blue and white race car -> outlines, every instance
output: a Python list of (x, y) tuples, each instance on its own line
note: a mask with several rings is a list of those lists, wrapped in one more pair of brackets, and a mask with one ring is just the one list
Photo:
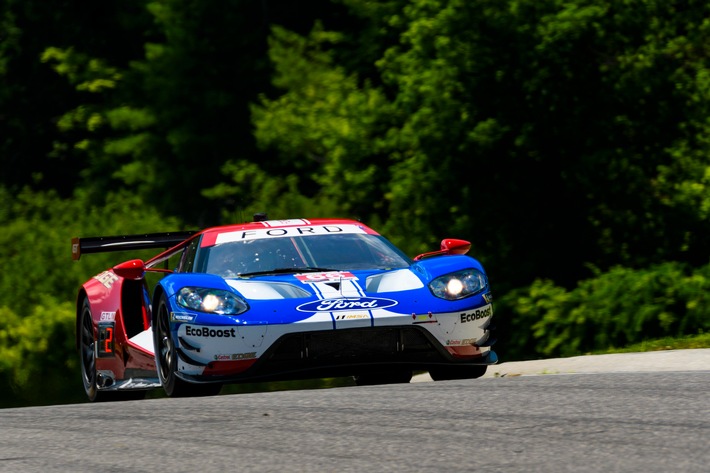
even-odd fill
[[(107, 237), (75, 238), (72, 242), (73, 258), (95, 252), (153, 248), (169, 248), (145, 262), (139, 259), (126, 261), (93, 277), (80, 288), (77, 301), (77, 347), (80, 353), (84, 388), (90, 400), (141, 398), (147, 390), (162, 386), (169, 397), (217, 394), (224, 383), (353, 376), (358, 384), (409, 382), (414, 371), (428, 371), (434, 380), (477, 378), (498, 358), (490, 346), (495, 342), (490, 289), (485, 271), (478, 261), (465, 255), (471, 244), (465, 240), (444, 239), (439, 250), (410, 259), (378, 233), (357, 221), (333, 219), (275, 221), (255, 218), (255, 222), (209, 228), (202, 231)], [(146, 278), (151, 272), (162, 276), (151, 290)]]

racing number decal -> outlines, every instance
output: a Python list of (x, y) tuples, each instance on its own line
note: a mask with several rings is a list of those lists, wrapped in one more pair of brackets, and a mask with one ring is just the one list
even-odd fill
[(105, 339), (103, 341), (104, 345), (103, 347), (103, 351), (107, 353), (112, 353), (113, 351), (112, 343), (113, 341), (113, 328), (111, 327), (107, 327), (105, 331), (106, 335)]
[(115, 327), (114, 322), (100, 322), (98, 325), (98, 332), (97, 355), (99, 357), (113, 357), (114, 353), (114, 329)]

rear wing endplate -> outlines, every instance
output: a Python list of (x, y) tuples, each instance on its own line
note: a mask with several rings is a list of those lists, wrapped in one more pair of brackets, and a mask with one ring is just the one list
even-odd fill
[(72, 260), (79, 260), (82, 254), (118, 251), (159, 248), (169, 248), (183, 242), (197, 232), (195, 231), (183, 231), (181, 232), (175, 232), (131, 235), (98, 237), (72, 238)]

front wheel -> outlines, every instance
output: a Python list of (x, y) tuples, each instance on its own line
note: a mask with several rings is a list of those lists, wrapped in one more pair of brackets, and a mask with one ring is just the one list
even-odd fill
[(170, 326), (170, 310), (164, 294), (160, 299), (153, 329), (156, 367), (160, 381), (166, 394), (170, 397), (184, 397), (217, 395), (221, 389), (222, 385), (218, 383), (202, 384), (189, 383), (177, 377), (177, 353)]
[(444, 366), (433, 368), (428, 372), (434, 381), (453, 380), (468, 379), (473, 379), (481, 377), (487, 372), (487, 365), (460, 366), (452, 365), (448, 366)]

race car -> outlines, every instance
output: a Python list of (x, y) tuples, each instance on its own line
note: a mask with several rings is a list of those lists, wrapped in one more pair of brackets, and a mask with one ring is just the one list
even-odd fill
[[(202, 231), (80, 238), (71, 240), (74, 260), (87, 253), (163, 248), (160, 253), (146, 261), (132, 258), (92, 277), (77, 291), (76, 342), (80, 356), (84, 390), (91, 401), (142, 398), (147, 390), (162, 387), (169, 397), (216, 395), (225, 383), (253, 382), (352, 376), (358, 385), (410, 382), (413, 372), (428, 371), (434, 380), (476, 378), (485, 374), (487, 366), (496, 363), (492, 298), (486, 273), (479, 261), (466, 255), (472, 244), (464, 240), (444, 239), (439, 250), (409, 258), (385, 238), (361, 222), (344, 219), (313, 219), (269, 220), (258, 214), (253, 222), (208, 228)], [(158, 280), (149, 285), (148, 276)]]

